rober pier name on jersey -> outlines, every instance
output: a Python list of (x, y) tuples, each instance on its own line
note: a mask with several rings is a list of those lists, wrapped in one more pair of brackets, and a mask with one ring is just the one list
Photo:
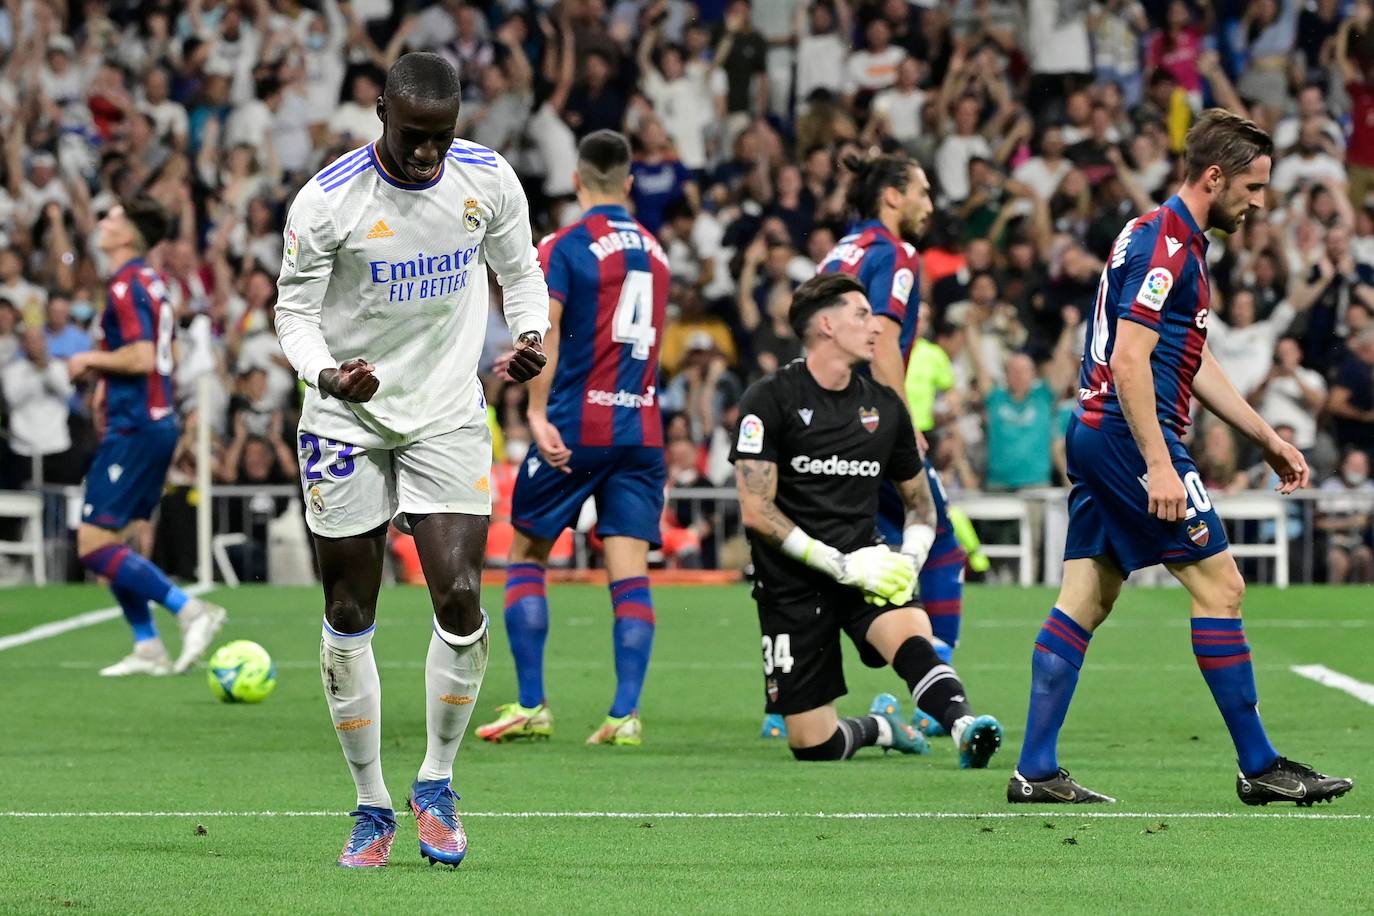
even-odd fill
[(373, 284), (389, 283), (388, 300), (394, 302), (443, 297), (466, 288), (469, 277), (468, 265), (477, 256), (478, 246), (474, 245), (448, 254), (430, 256), (421, 251), (412, 259), (401, 261), (374, 260), (368, 263)]
[(637, 224), (608, 221), (612, 231), (594, 239), (587, 247), (600, 262), (617, 252), (627, 250), (645, 250), (653, 257), (666, 265), (668, 261), (665, 253), (656, 239), (642, 233)]

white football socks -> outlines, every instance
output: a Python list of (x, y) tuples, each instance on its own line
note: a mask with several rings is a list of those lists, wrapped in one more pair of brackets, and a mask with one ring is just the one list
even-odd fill
[(442, 630), (436, 617), (427, 655), (425, 677), (427, 740), (426, 754), (418, 775), (420, 781), (451, 779), (455, 758), (475, 707), (488, 660), (488, 619), (483, 611), (483, 620), (477, 631), (467, 636), (458, 636)]
[(332, 630), (326, 622), (322, 631), (321, 654), (321, 673), (331, 717), (357, 790), (357, 803), (390, 810), (392, 803), (383, 778), (380, 757), (381, 686), (371, 643), (376, 624), (359, 634), (340, 634)]

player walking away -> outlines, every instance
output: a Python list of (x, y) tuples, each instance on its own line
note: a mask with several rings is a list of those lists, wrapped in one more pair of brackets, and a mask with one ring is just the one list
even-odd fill
[(383, 136), (322, 169), (297, 195), (287, 221), (276, 325), (284, 351), (307, 386), (298, 440), (302, 479), (326, 597), (320, 666), (328, 706), (357, 790), (357, 821), (338, 863), (352, 867), (385, 865), (395, 830), (393, 807), (381, 770), (380, 683), (371, 645), (389, 521), (413, 535), (435, 612), (425, 668), (427, 750), (409, 798), (419, 829), (421, 855), (433, 862), (458, 865), (468, 846), (451, 787), (453, 763), (479, 692), (488, 657), (487, 619), (479, 604), (480, 573), (490, 510), (491, 445), (477, 368), (487, 307), (486, 266), (493, 266), (504, 288), (504, 310), (516, 345), (509, 375), (523, 383), (544, 366), (540, 339), (547, 326), (547, 293), (530, 237), (528, 204), (514, 170), (500, 155), (453, 136), (460, 105), (458, 76), (442, 56), (411, 52), (393, 64), (377, 107)]
[(574, 182), (585, 216), (541, 242), (539, 254), (549, 289), (551, 326), (546, 353), (553, 367), (530, 384), (529, 420), (534, 439), (514, 488), (512, 518), (515, 531), (507, 570), (505, 621), (518, 678), (518, 701), (500, 706), (496, 720), (478, 729), (478, 736), (495, 742), (524, 737), (549, 737), (554, 726), (543, 682), (543, 655), (549, 624), (544, 571), (553, 544), (564, 529), (573, 525), (586, 498), (595, 498), (614, 615), (613, 640), (617, 688), (606, 719), (586, 743), (639, 746), (642, 731), (637, 709), (650, 657), (655, 620), (647, 573), (647, 550), (658, 545), (666, 479), (661, 418), (655, 388), (659, 364), (659, 332), (663, 325), (670, 279), (667, 257), (651, 232), (631, 218), (625, 207), (631, 185), (629, 144), (621, 134), (602, 129), (581, 140)]
[[(920, 258), (910, 241), (921, 237), (933, 211), (928, 180), (922, 168), (904, 155), (888, 154), (868, 159), (848, 158), (844, 163), (853, 175), (848, 203), (862, 218), (823, 261), (818, 272), (842, 272), (856, 277), (863, 285), (874, 312), (885, 319), (870, 370), (874, 379), (892, 389), (905, 402), (906, 368), (916, 339), (920, 304), (919, 292)], [(959, 638), (966, 553), (956, 537), (947, 510), (945, 492), (937, 471), (926, 458), (924, 464), (936, 510), (935, 537), (919, 576), (918, 595), (932, 625), (933, 643), (942, 660), (948, 663)], [(885, 481), (880, 493), (877, 527), (888, 544), (901, 543), (906, 508), (895, 486)], [(928, 736), (944, 734), (936, 717), (914, 709), (912, 723), (922, 727)], [(890, 695), (882, 695), (874, 705), (887, 707)], [(923, 437), (917, 434), (923, 457), (927, 447)]]
[(1067, 432), (1070, 518), (1061, 591), (1035, 643), (1027, 732), (1020, 759), (1006, 791), (1010, 802), (1078, 803), (1115, 801), (1076, 783), (1058, 764), (1056, 745), (1091, 637), (1111, 611), (1126, 577), (1135, 570), (1162, 562), (1191, 594), (1193, 650), (1235, 745), (1239, 762), (1238, 795), (1247, 805), (1289, 800), (1304, 805), (1341, 796), (1352, 788), (1351, 780), (1330, 778), (1276, 753), (1259, 718), (1251, 655), (1240, 618), (1244, 583), (1229, 550), (1224, 529), (1180, 436), (1188, 425), (1192, 396), (1256, 444), (1280, 479), (1278, 491), (1286, 495), (1307, 484), (1310, 473), (1301, 454), (1262, 420), (1226, 378), (1205, 343), (1211, 293), (1205, 267), (1206, 228), (1232, 232), (1263, 204), (1271, 169), (1272, 141), (1254, 122), (1211, 108), (1191, 128), (1186, 139), (1186, 178), (1178, 193), (1155, 210), (1128, 223), (1117, 238), (1101, 279), (1081, 365), (1079, 401)]
[[(739, 404), (742, 418), (732, 455), (755, 568), (754, 594), (761, 624), (767, 712), (784, 716), (789, 744), (797, 760), (846, 760), (862, 746), (875, 745), (914, 754), (929, 751), (924, 736), (888, 711), (838, 721), (834, 701), (846, 693), (838, 633), (845, 631), (869, 667), (891, 666), (907, 684), (916, 705), (933, 712), (959, 745), (961, 767), (983, 768), (1000, 744), (1002, 728), (992, 716), (974, 716), (955, 670), (940, 660), (932, 644), (929, 618), (912, 598), (917, 573), (931, 545), (934, 509), (910, 417), (898, 395), (854, 367), (873, 359), (884, 321), (873, 313), (858, 279), (834, 272), (813, 277), (796, 289), (788, 317), (807, 354), (749, 388)], [(907, 507), (901, 553), (877, 543), (875, 520), (881, 480), (893, 480)]]
[[(101, 670), (101, 676), (162, 675), (184, 672), (201, 657), (227, 618), (222, 608), (188, 596), (158, 567), (128, 545), (149, 543), (151, 513), (157, 507), (179, 434), (172, 397), (174, 313), (161, 277), (143, 263), (143, 256), (168, 234), (168, 217), (157, 202), (143, 195), (114, 206), (98, 225), (98, 245), (110, 265), (119, 265), (111, 277), (102, 318), (101, 350), (77, 354), (68, 360), (69, 375), (75, 380), (89, 373), (97, 374), (96, 405), (103, 408), (104, 435), (87, 476), (82, 518), (76, 541), (83, 566), (107, 579), (134, 637), (133, 652), (120, 661)], [(162, 605), (178, 619), (182, 637), (181, 651), (175, 662), (170, 659), (149, 611), (150, 600)]]

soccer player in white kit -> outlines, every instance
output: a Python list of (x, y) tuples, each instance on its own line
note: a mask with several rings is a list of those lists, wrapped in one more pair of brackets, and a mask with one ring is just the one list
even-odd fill
[(275, 325), (283, 350), (308, 387), (298, 434), (302, 482), (325, 593), (321, 670), (328, 706), (358, 792), (354, 828), (338, 862), (348, 868), (386, 865), (397, 823), (380, 764), (380, 682), (371, 646), (388, 523), (413, 532), (435, 612), (425, 674), (427, 750), (408, 801), (417, 821), (421, 854), (432, 862), (458, 865), (468, 847), (451, 786), (453, 763), (480, 688), (488, 657), (487, 619), (479, 604), (480, 575), (489, 517), (491, 446), (477, 364), (486, 329), (488, 263), (498, 273), (515, 351), (508, 373), (519, 383), (534, 378), (545, 364), (541, 338), (548, 328), (548, 291), (532, 242), (527, 199), (512, 168), (499, 154), (453, 137), (460, 105), (458, 76), (442, 56), (411, 52), (393, 64), (377, 107), (382, 137), (326, 166), (298, 192), (288, 216)]

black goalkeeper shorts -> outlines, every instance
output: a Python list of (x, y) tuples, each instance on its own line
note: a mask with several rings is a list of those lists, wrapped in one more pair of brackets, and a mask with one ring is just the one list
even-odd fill
[(888, 663), (864, 638), (873, 621), (892, 607), (869, 605), (858, 590), (836, 583), (820, 587), (804, 598), (789, 596), (781, 600), (772, 595), (765, 582), (756, 582), (754, 588), (761, 629), (766, 712), (788, 716), (827, 705), (848, 692), (844, 678), (840, 633), (846, 633), (866, 666), (880, 668)]

